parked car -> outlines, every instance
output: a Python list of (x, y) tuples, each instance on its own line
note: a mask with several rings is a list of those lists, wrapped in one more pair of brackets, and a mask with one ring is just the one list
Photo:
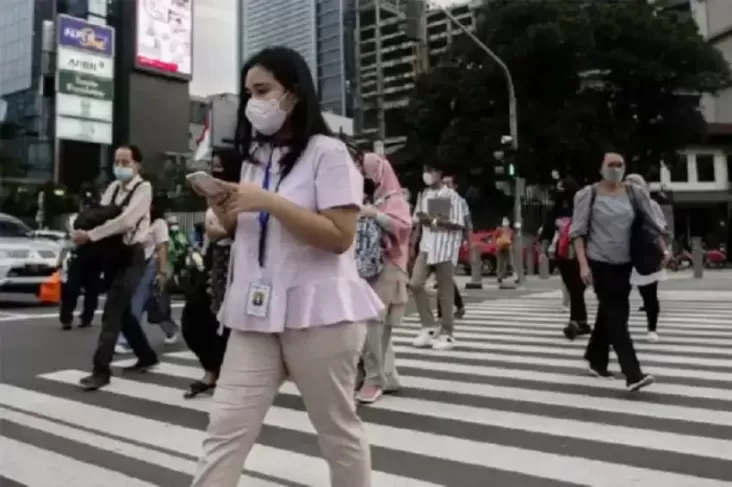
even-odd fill
[(46, 238), (35, 237), (33, 230), (20, 220), (10, 215), (0, 213), (0, 293), (25, 293), (37, 295), (41, 286), (59, 267), (62, 246), (58, 243)]
[[(471, 238), (471, 244), (480, 250), (482, 265), (482, 274), (488, 276), (495, 275), (497, 266), (495, 236), (499, 229), (495, 228), (491, 230), (479, 230), (472, 233)], [(470, 249), (466, 242), (463, 242), (459, 250), (458, 265), (465, 273), (469, 274), (471, 267)], [(534, 237), (528, 236), (524, 234), (524, 237), (529, 237), (533, 243), (534, 265), (538, 269), (540, 246)], [(524, 261), (526, 261), (526, 253), (527, 249), (524, 246)], [(549, 268), (554, 268), (551, 264)]]

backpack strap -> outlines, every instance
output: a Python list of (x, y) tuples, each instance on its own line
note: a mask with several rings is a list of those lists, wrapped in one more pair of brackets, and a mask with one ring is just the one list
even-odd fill
[[(125, 197), (120, 206), (124, 208), (128, 206), (134, 193), (137, 189), (137, 188), (147, 181), (141, 180), (136, 183)], [(113, 201), (116, 201), (116, 197), (121, 184), (115, 189)]]

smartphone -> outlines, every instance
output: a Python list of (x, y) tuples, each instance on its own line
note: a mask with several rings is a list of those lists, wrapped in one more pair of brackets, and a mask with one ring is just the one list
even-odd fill
[(226, 190), (219, 184), (218, 180), (207, 173), (202, 171), (187, 174), (186, 178), (190, 184), (194, 185), (199, 191), (204, 193), (207, 196), (216, 196), (224, 192)]

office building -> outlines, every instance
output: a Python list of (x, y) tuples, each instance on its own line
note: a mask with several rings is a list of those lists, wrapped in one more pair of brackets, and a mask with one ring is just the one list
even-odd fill
[(44, 58), (40, 35), (34, 35), (34, 31), (41, 33), (43, 20), (50, 19), (54, 12), (54, 2), (50, 0), (5, 0), (0, 6), (0, 97), (4, 100), (6, 108), (2, 140), (0, 140), (0, 160), (7, 167), (13, 164), (13, 169), (2, 173), (11, 175), (5, 179), (44, 181), (49, 179), (53, 171), (52, 131), (52, 126), (49, 122), (53, 117), (51, 104), (43, 96), (44, 89), (43, 66)]
[[(463, 32), (449, 20), (440, 9), (428, 9), (426, 13), (426, 45), (420, 46), (418, 42), (408, 39), (404, 32), (405, 14), (403, 0), (358, 0), (355, 36), (356, 63), (354, 115), (356, 133), (371, 141), (382, 141), (387, 152), (397, 149), (406, 141), (404, 122), (405, 109), (409, 102), (416, 77), (424, 70), (437, 64), (455, 38)], [(478, 1), (453, 4), (447, 7), (452, 15), (462, 24), (471, 29), (475, 26), (475, 10), (482, 2)]]
[(355, 17), (354, 12), (355, 0), (243, 0), (241, 8), (241, 53), (243, 61), (267, 46), (282, 45), (287, 46), (299, 52), (305, 59), (309, 66), (319, 92), (323, 111), (349, 116), (351, 109), (350, 77), (352, 73), (353, 44), (351, 32)]

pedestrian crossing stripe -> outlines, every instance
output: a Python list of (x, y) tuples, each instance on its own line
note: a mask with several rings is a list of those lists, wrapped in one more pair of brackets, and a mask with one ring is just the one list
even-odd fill
[[(732, 301), (732, 291), (716, 290), (667, 290), (659, 289), (658, 294), (660, 300), (665, 301), (700, 302), (706, 303), (715, 302), (728, 302)], [(563, 294), (563, 290), (555, 290), (532, 294), (531, 297), (535, 299), (556, 299), (561, 298)], [(637, 289), (633, 288), (632, 294), (637, 294)], [(588, 289), (587, 294), (589, 295), (592, 291)]]
[[(466, 319), (456, 321), (457, 348), (444, 352), (410, 347), (420, 325), (412, 315), (393, 334), (403, 392), (360, 410), (373, 451), (374, 486), (434, 487), (503, 486), (625, 486), (713, 487), (730, 486), (732, 471), (732, 305), (702, 303), (695, 313), (674, 302), (662, 302), (659, 343), (644, 342), (645, 315), (634, 310), (631, 327), (644, 371), (658, 375), (658, 383), (636, 395), (625, 392), (623, 380), (609, 381), (583, 375), (582, 349), (587, 339), (566, 342), (560, 331), (568, 316), (559, 303), (530, 297), (468, 304)], [(72, 369), (43, 374), (33, 384), (0, 384), (0, 423), (6, 436), (0, 439), (0, 475), (24, 485), (50, 487), (69, 484), (75, 487), (134, 487), (186, 485), (183, 476), (193, 475), (211, 399), (182, 400), (182, 389), (202, 373), (191, 351), (178, 351), (164, 355), (162, 364), (149, 374), (115, 377), (109, 387), (96, 394), (80, 394), (75, 386), (85, 372)], [(328, 487), (327, 465), (319, 457), (315, 435), (294, 384), (286, 382), (268, 415), (260, 441), (248, 458), (239, 485), (250, 487), (297, 486)], [(30, 440), (32, 431), (44, 438), (63, 439), (120, 459), (113, 465), (73, 456), (75, 449), (58, 450)], [(143, 467), (118, 469), (127, 460)], [(588, 296), (588, 314), (594, 315), (594, 300)], [(114, 366), (130, 365), (131, 359), (121, 359)]]

